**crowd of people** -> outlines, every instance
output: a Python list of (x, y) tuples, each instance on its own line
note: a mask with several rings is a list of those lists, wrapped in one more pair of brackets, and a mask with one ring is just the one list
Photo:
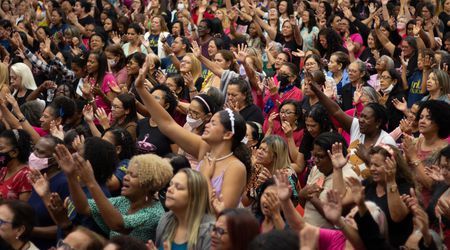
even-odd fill
[(52, 249), (64, 250), (131, 249), (163, 250), (358, 249), (448, 249), (450, 242), (450, 0), (200, 0), (0, 0), (0, 248), (17, 250)]

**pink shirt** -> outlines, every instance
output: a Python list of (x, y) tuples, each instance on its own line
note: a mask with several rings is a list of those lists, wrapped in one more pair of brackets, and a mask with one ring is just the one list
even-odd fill
[[(115, 84), (116, 86), (117, 84), (116, 80), (112, 73), (108, 72), (107, 72), (104, 77), (103, 80), (101, 87), (101, 91), (106, 95), (111, 91), (110, 86)], [(111, 112), (111, 108), (109, 104), (106, 102), (105, 101), (102, 96), (98, 95), (96, 95), (95, 98), (95, 102), (97, 107), (100, 107), (104, 109), (107, 114), (109, 114)], [(94, 83), (91, 82), (92, 85), (95, 85), (95, 81)]]
[(319, 250), (341, 250), (345, 249), (346, 241), (346, 239), (342, 231), (338, 230), (334, 230), (322, 228), (320, 228), (319, 231), (319, 247), (318, 245)]

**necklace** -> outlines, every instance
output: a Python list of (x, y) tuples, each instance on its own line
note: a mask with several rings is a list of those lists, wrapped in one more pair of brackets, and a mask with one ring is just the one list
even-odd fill
[(208, 152), (207, 158), (208, 156), (208, 160), (212, 161), (214, 160), (216, 162), (223, 160), (233, 155), (233, 152), (230, 153), (222, 157), (218, 158), (215, 158), (217, 159), (211, 157), (209, 153)]

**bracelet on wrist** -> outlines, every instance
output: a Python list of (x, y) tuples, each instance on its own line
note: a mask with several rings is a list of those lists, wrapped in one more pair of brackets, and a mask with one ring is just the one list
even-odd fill
[(18, 118), (19, 123), (22, 123), (26, 121), (26, 118), (24, 117), (20, 117), (22, 118)]

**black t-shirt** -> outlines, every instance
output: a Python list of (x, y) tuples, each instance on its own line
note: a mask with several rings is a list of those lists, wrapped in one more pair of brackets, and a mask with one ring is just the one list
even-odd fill
[(262, 112), (260, 108), (254, 104), (250, 104), (239, 112), (245, 120), (246, 121), (248, 122), (249, 121), (257, 122), (262, 125), (264, 122), (264, 117)]
[(78, 22), (80, 25), (85, 26), (89, 24), (95, 24), (95, 20), (92, 16), (88, 15), (87, 16), (78, 20)]
[(450, 15), (443, 11), (439, 14), (439, 18), (443, 23), (444, 29), (444, 34), (443, 32), (444, 36), (446, 33), (450, 31), (450, 27), (446, 24), (450, 21)]
[(149, 123), (149, 118), (145, 118), (137, 122), (137, 138), (136, 147), (138, 154), (154, 153), (159, 156), (163, 157), (167, 154), (172, 152), (171, 145), (173, 143), (168, 137), (161, 133), (158, 127), (151, 127)]
[[(409, 237), (413, 231), (413, 223), (412, 219), (413, 217), (411, 213), (406, 216), (403, 221), (397, 223), (392, 220), (389, 210), (387, 197), (387, 193), (390, 190), (386, 190), (386, 194), (379, 198), (376, 192), (376, 188), (377, 184), (373, 182), (363, 181), (363, 185), (365, 186), (365, 191), (366, 201), (371, 201), (375, 203), (384, 213), (386, 217), (388, 224), (389, 241), (394, 247), (398, 247), (404, 244)], [(410, 190), (413, 186), (403, 181), (397, 181), (398, 190), (400, 195), (405, 194), (409, 194)]]

